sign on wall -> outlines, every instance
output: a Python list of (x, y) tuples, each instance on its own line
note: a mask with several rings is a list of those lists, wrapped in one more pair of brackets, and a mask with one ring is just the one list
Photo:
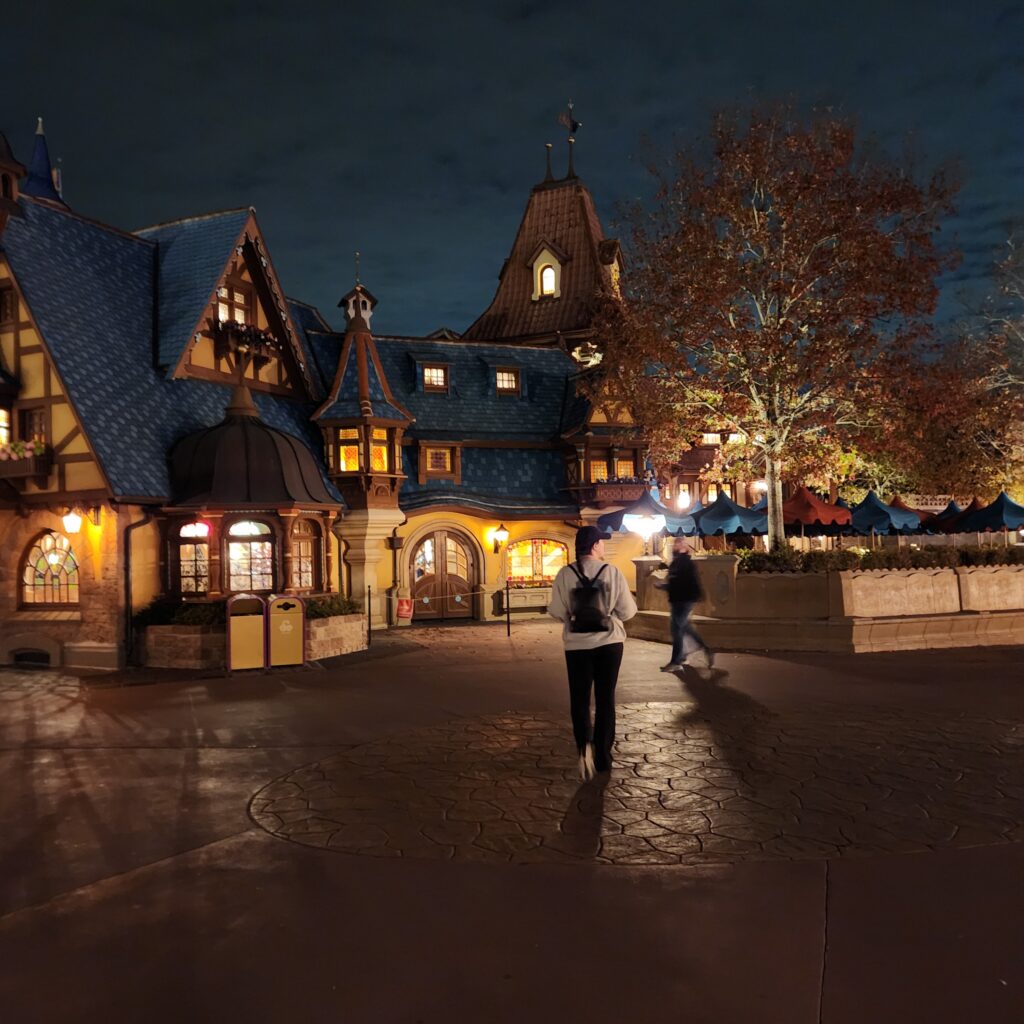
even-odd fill
[(935, 512), (942, 512), (954, 498), (954, 494), (906, 494), (902, 499), (911, 507), (922, 511)]

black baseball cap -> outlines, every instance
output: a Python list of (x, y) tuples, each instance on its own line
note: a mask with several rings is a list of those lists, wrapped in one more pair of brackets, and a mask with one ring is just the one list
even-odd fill
[(593, 525), (588, 525), (580, 528), (577, 532), (575, 538), (575, 549), (577, 557), (589, 554), (597, 543), (602, 540), (607, 539), (608, 535), (598, 527)]

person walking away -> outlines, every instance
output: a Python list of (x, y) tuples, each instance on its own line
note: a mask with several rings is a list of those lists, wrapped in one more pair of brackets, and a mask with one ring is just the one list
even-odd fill
[[(576, 561), (560, 570), (554, 581), (547, 613), (563, 623), (563, 638), (569, 686), (572, 724), (579, 757), (580, 778), (587, 781), (596, 773), (610, 770), (615, 728), (615, 691), (626, 635), (624, 622), (636, 614), (637, 606), (623, 574), (614, 566), (604, 561), (604, 534), (596, 526), (584, 526), (576, 533), (575, 546)], [(592, 689), (594, 694), (594, 720), (591, 726), (590, 706)]]
[(692, 558), (685, 537), (675, 537), (673, 544), (673, 558), (668, 571), (667, 581), (657, 585), (668, 591), (672, 648), (669, 662), (661, 668), (662, 672), (673, 672), (682, 668), (686, 659), (685, 646), (686, 638), (690, 637), (706, 658), (706, 667), (713, 667), (714, 654), (690, 621), (694, 605), (704, 596), (695, 563)]

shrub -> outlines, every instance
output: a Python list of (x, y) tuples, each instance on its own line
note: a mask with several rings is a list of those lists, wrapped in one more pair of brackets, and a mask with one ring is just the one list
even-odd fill
[(362, 611), (361, 604), (339, 595), (333, 595), (325, 598), (314, 598), (306, 601), (306, 618), (312, 620), (357, 613)]
[(915, 547), (870, 549), (858, 548), (830, 551), (797, 552), (789, 548), (771, 552), (743, 550), (737, 552), (740, 560), (738, 568), (742, 572), (811, 572), (871, 569), (950, 568), (960, 566), (1024, 565), (1024, 546), (981, 548), (926, 547)]
[(226, 601), (202, 602), (186, 602), (173, 598), (159, 598), (134, 615), (133, 624), (136, 629), (142, 629), (152, 625), (223, 625), (226, 620)]

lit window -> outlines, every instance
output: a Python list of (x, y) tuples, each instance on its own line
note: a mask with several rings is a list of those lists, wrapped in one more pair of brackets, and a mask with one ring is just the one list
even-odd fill
[(186, 524), (182, 526), (179, 532), (179, 536), (183, 538), (205, 538), (209, 536), (209, 524), (199, 521), (192, 523)]
[(716, 432), (714, 433), (703, 433), (702, 443), (705, 445), (719, 445), (721, 441), (721, 434)]
[(416, 553), (414, 560), (414, 574), (417, 581), (426, 576), (434, 575), (436, 571), (434, 555), (434, 542), (432, 538), (427, 538), (420, 546)]
[(228, 542), (229, 589), (234, 592), (268, 591), (273, 589), (273, 542), (268, 539), (256, 539), (270, 536), (271, 530), (266, 524), (252, 521), (241, 521), (233, 524), (227, 533), (233, 538), (244, 538)]
[(6, 444), (10, 442), (11, 438), (11, 419), (10, 410), (0, 406), (0, 444)]
[(681, 510), (688, 509), (691, 503), (690, 488), (688, 484), (681, 484), (678, 489), (677, 502), (677, 507)]
[(372, 432), (371, 455), (371, 471), (386, 473), (390, 471), (388, 433), (386, 429), (374, 428)]
[(731, 499), (733, 497), (731, 484), (723, 483), (719, 488), (721, 492)]
[(635, 473), (633, 459), (616, 459), (616, 467), (615, 476), (621, 479), (628, 479), (634, 477)]
[(232, 321), (241, 324), (247, 324), (253, 321), (251, 307), (252, 303), (251, 292), (247, 287), (237, 284), (218, 287), (217, 295), (218, 321), (227, 322)]
[(733, 444), (741, 442), (743, 438), (743, 435), (737, 432), (732, 432), (728, 434), (728, 443), (733, 443)]
[(46, 409), (41, 407), (21, 409), (20, 416), (20, 438), (25, 441), (33, 440), (47, 441), (47, 420)]
[(205, 594), (209, 588), (209, 547), (206, 541), (210, 531), (209, 524), (201, 521), (182, 525), (179, 531), (178, 557), (179, 575), (179, 589), (182, 594)]
[(358, 472), (360, 468), (359, 447), (359, 430), (352, 428), (346, 428), (338, 430), (338, 472)]
[(546, 296), (554, 296), (556, 289), (556, 274), (553, 266), (549, 265), (543, 265), (540, 270), (540, 294)]
[(423, 372), (424, 378), (424, 387), (427, 390), (438, 391), (448, 391), (448, 381), (447, 368), (443, 366), (424, 366)]
[(314, 588), (318, 577), (319, 557), (319, 537), (315, 524), (308, 519), (301, 518), (296, 521), (293, 531), (292, 556), (292, 588), (310, 590)]
[(446, 474), (452, 472), (452, 450), (449, 448), (429, 448), (425, 450), (426, 464), (426, 468), (428, 473)]
[(590, 482), (600, 482), (608, 479), (608, 466), (606, 461), (602, 460), (593, 460), (590, 464)]
[(707, 501), (709, 504), (714, 502), (718, 498), (719, 489), (716, 484), (709, 484), (707, 490)]
[(510, 544), (507, 549), (509, 561), (509, 580), (518, 583), (547, 583), (553, 581), (559, 570), (568, 564), (568, 549), (566, 545), (554, 540), (538, 538), (520, 541)]
[(31, 547), (23, 567), (22, 586), (22, 603), (26, 605), (77, 605), (79, 601), (79, 575), (77, 562), (69, 541), (63, 534), (48, 532), (40, 536)]
[(519, 371), (515, 369), (496, 370), (496, 385), (498, 393), (513, 394), (519, 394)]

